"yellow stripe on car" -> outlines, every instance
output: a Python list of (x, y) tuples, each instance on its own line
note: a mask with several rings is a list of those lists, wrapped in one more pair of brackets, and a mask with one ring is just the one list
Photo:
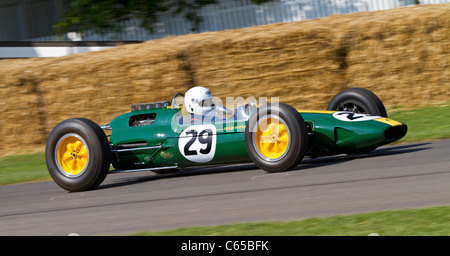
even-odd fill
[(402, 123), (388, 118), (383, 117), (383, 118), (374, 119), (374, 121), (378, 121), (384, 123), (385, 123), (392, 126), (392, 127), (396, 126), (399, 126), (404, 125)]
[(304, 113), (319, 114), (333, 114), (335, 112), (337, 111), (332, 111), (324, 110), (326, 111), (318, 110), (296, 110), (300, 113)]

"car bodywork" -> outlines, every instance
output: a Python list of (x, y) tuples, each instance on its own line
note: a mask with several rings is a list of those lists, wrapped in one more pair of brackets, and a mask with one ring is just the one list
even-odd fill
[[(237, 106), (232, 117), (222, 118), (216, 118), (210, 121), (192, 122), (191, 116), (184, 112), (182, 107), (171, 107), (172, 101), (159, 102), (133, 105), (131, 111), (115, 118), (108, 125), (100, 126), (105, 130), (112, 130), (109, 139), (112, 155), (111, 163), (115, 170), (110, 172), (122, 172), (152, 170), (161, 172), (186, 168), (191, 166), (239, 163), (251, 162), (245, 143), (245, 129), (249, 117), (259, 106), (254, 102)], [(390, 143), (403, 137), (407, 131), (407, 126), (403, 123), (384, 117), (344, 111), (326, 111), (298, 110), (302, 117), (308, 129), (307, 154), (310, 158), (343, 153), (350, 154), (367, 153), (382, 145)]]

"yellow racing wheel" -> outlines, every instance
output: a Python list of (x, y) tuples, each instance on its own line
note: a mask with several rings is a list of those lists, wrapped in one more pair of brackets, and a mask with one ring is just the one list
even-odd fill
[(77, 134), (73, 133), (69, 133), (60, 138), (56, 145), (55, 152), (56, 163), (59, 170), (62, 174), (68, 177), (76, 177), (82, 175), (86, 169), (89, 158), (89, 152), (87, 144), (83, 138)]
[(307, 127), (302, 117), (295, 108), (283, 103), (273, 104), (273, 103), (262, 106), (256, 110), (250, 117), (247, 124), (245, 138), (247, 152), (254, 163), (260, 168), (270, 172), (274, 172), (285, 171), (291, 169), (300, 163), (307, 151), (308, 139)]
[(288, 151), (290, 144), (290, 131), (286, 124), (276, 116), (271, 115), (259, 120), (254, 135), (254, 139), (253, 144), (258, 155), (268, 161), (276, 161), (284, 156)]
[(108, 139), (102, 129), (95, 123), (87, 119), (77, 118), (65, 120), (54, 127), (48, 138), (46, 146), (45, 155), (48, 171), (57, 184), (61, 187), (69, 191), (80, 191), (92, 189), (98, 186), (105, 178), (109, 170), (111, 159), (111, 150)]

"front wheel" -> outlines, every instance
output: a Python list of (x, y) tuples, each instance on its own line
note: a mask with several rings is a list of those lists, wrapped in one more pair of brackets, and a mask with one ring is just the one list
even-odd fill
[(308, 144), (308, 139), (307, 128), (303, 119), (297, 110), (286, 104), (280, 103), (278, 104), (268, 104), (259, 108), (251, 114), (246, 127), (245, 136), (245, 142), (247, 151), (252, 161), (260, 168), (270, 172), (279, 172), (291, 169), (300, 163), (306, 153)]
[(376, 95), (368, 89), (355, 87), (344, 90), (335, 95), (330, 102), (326, 110), (347, 111), (355, 113), (368, 114), (375, 116), (387, 117), (387, 113), (384, 105), (377, 95)]
[(100, 127), (95, 123), (87, 119), (75, 118), (63, 121), (54, 127), (48, 138), (45, 151), (45, 157), (48, 170), (54, 181), (61, 187), (71, 192), (89, 190), (98, 186), (105, 178), (109, 170), (111, 159), (111, 149), (107, 137)]

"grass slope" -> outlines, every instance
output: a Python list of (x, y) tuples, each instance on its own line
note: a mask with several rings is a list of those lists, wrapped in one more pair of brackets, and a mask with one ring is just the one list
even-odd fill
[(35, 153), (23, 155), (19, 155), (3, 157), (0, 158), (0, 185), (4, 185), (27, 182), (32, 182), (48, 180), (51, 179), (46, 167), (44, 153), (39, 151), (39, 153)]
[(450, 138), (450, 105), (443, 105), (441, 106), (434, 106), (405, 110), (392, 111), (388, 114), (390, 118), (406, 123), (408, 126), (408, 133), (402, 140), (398, 141), (402, 143), (430, 140), (445, 139)]
[(377, 234), (381, 236), (450, 236), (450, 206), (439, 206), (419, 209), (394, 210), (338, 216), (319, 218), (313, 218), (297, 221), (273, 221), (202, 227), (183, 228), (156, 232), (141, 232), (130, 234), (137, 236), (367, 236), (370, 234)]

